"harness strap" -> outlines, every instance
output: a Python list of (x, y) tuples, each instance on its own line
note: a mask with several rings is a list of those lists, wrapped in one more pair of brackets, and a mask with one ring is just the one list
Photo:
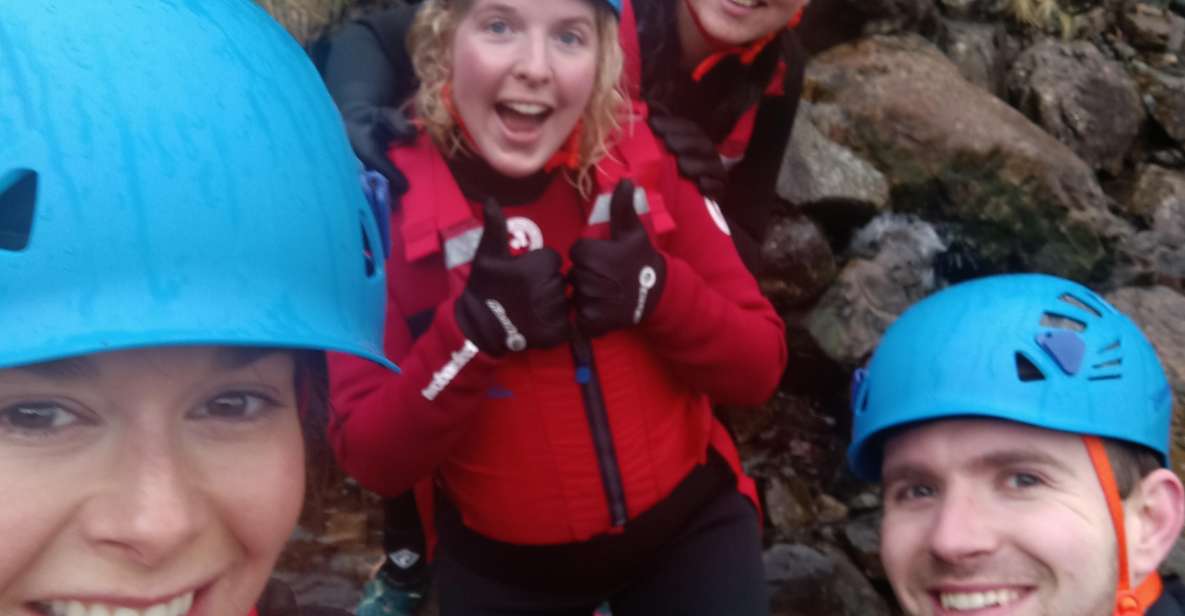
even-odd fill
[(1118, 580), (1114, 616), (1142, 616), (1145, 612), (1161, 595), (1163, 587), (1159, 574), (1154, 572), (1137, 588), (1132, 591), (1129, 567), (1123, 505), (1114, 476), (1113, 470), (1101, 439), (1096, 436), (1083, 436), (1083, 440), (1104, 494), (1117, 540)]

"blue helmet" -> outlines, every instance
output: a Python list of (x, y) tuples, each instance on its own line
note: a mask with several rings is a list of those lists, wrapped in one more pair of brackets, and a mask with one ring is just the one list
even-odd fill
[(343, 351), (390, 366), (381, 349), (386, 277), (378, 221), (363, 193), (359, 172), (334, 105), (302, 50), (266, 13), (248, 0), (99, 3), (34, 0), (0, 3), (0, 338), (0, 368), (116, 349), (168, 345), (243, 345)]
[(1153, 347), (1135, 324), (1096, 294), (1076, 283), (1043, 274), (996, 276), (960, 284), (937, 293), (909, 309), (888, 329), (866, 370), (858, 371), (853, 387), (854, 438), (847, 455), (856, 475), (868, 481), (879, 481), (884, 438), (893, 431), (914, 423), (952, 417), (983, 417), (1009, 420), (1047, 429), (1130, 442), (1153, 450), (1167, 464), (1172, 403), (1170, 386)]
[(614, 11), (620, 17), (622, 10), (622, 0), (604, 0)]

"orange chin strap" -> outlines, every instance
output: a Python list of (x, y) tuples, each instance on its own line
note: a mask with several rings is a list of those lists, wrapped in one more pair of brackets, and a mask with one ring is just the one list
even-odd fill
[[(733, 46), (723, 42), (711, 35), (703, 25), (690, 0), (684, 0), (685, 7), (693, 22), (700, 34), (709, 45), (721, 49), (707, 57), (693, 70), (692, 77), (694, 81), (699, 82), (713, 68), (722, 61), (731, 56), (737, 56), (742, 64), (746, 66), (751, 65), (762, 51), (777, 38), (781, 31), (771, 32), (746, 46)], [(787, 24), (787, 28), (791, 29), (796, 27), (801, 21), (804, 9), (800, 8)]]
[(1104, 493), (1117, 540), (1118, 578), (1114, 616), (1142, 616), (1148, 608), (1158, 600), (1162, 592), (1162, 582), (1158, 572), (1153, 572), (1134, 591), (1131, 587), (1123, 506), (1110, 462), (1101, 439), (1095, 436), (1082, 437)]

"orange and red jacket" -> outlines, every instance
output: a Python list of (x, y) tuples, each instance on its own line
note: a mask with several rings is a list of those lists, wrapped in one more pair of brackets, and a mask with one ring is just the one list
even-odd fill
[[(371, 363), (340, 354), (330, 357), (333, 401), (331, 441), (342, 467), (362, 484), (382, 495), (394, 497), (432, 473), (469, 528), (492, 539), (516, 544), (545, 545), (584, 541), (622, 526), (610, 510), (623, 506), (629, 520), (661, 501), (714, 447), (737, 472), (738, 489), (755, 499), (752, 482), (741, 473), (735, 447), (712, 414), (711, 402), (746, 405), (762, 403), (773, 392), (786, 363), (785, 327), (738, 257), (718, 208), (682, 177), (640, 118), (600, 167), (597, 199), (586, 200), (559, 175), (536, 202), (503, 208), (511, 230), (511, 249), (538, 248), (539, 241), (566, 256), (576, 238), (604, 236), (609, 193), (620, 178), (631, 178), (645, 190), (643, 222), (666, 262), (667, 279), (656, 309), (641, 325), (592, 340), (595, 373), (576, 366), (568, 347), (524, 351), (498, 359), (476, 350), (456, 324), (454, 304), (464, 285), (481, 230), (480, 205), (465, 199), (438, 149), (424, 136), (414, 145), (392, 148), (392, 161), (413, 180), (393, 218), (394, 236), (388, 263), (389, 299), (384, 351), (404, 369), (396, 376)], [(595, 435), (579, 380), (598, 379), (608, 433)], [(607, 473), (598, 438), (611, 440), (614, 467)], [(619, 495), (606, 488), (609, 478), (617, 482)]]

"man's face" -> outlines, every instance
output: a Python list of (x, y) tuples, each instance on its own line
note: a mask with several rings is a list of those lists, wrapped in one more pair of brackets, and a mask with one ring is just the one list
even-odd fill
[(893, 436), (886, 442), (883, 470), (885, 512), (882, 527), (881, 557), (897, 597), (907, 613), (915, 615), (1042, 616), (1109, 616), (1112, 612), (1117, 575), (1116, 542), (1105, 500), (1082, 440), (1076, 436), (998, 420), (959, 419), (926, 423)]

